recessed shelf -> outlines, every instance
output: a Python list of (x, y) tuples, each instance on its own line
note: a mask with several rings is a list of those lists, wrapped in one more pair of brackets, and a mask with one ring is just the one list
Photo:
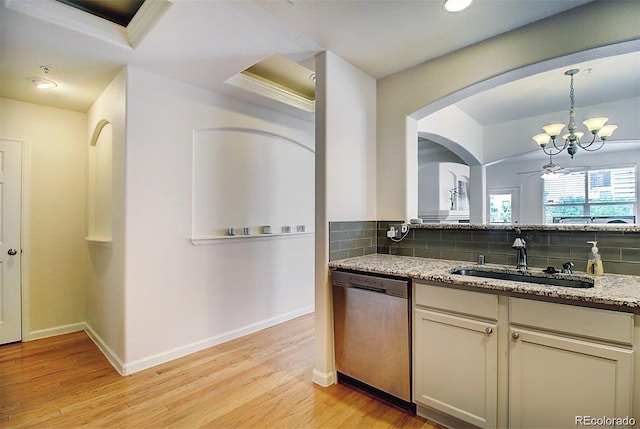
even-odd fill
[(88, 236), (84, 239), (90, 244), (97, 245), (106, 246), (110, 247), (112, 243), (112, 238), (110, 237), (98, 236)]
[(232, 236), (210, 235), (191, 236), (191, 241), (193, 245), (203, 245), (223, 242), (233, 240), (245, 240), (254, 239), (261, 240), (269, 238), (274, 238), (297, 237), (315, 234), (311, 231), (307, 231), (303, 232), (278, 233), (264, 234), (237, 235)]

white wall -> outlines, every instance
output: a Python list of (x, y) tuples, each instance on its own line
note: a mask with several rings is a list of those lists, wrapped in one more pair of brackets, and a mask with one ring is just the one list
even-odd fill
[[(415, 177), (416, 161), (408, 156), (417, 140), (417, 136), (410, 134), (414, 130), (407, 126), (407, 118), (419, 119), (469, 95), (517, 78), (581, 61), (579, 56), (568, 56), (591, 49), (640, 38), (640, 27), (637, 22), (637, 17), (640, 13), (640, 2), (619, 2), (612, 8), (610, 2), (593, 2), (566, 12), (424, 63), (379, 80), (377, 90), (378, 97), (377, 134), (378, 170), (385, 167), (386, 175), (378, 181), (377, 207), (378, 218), (415, 218), (415, 213), (405, 212), (418, 205), (407, 201), (417, 200), (416, 184), (406, 179)], [(575, 37), (576, 28), (589, 29), (580, 32), (580, 37)], [(522, 69), (526, 70), (518, 75), (512, 72)]]
[[(312, 311), (314, 303), (313, 286), (314, 235), (219, 241), (209, 245), (195, 246), (190, 241), (192, 230), (192, 150), (194, 130), (212, 127), (251, 127), (282, 135), (314, 147), (314, 124), (167, 79), (130, 67), (127, 76), (126, 212), (125, 291), (126, 372), (130, 373)], [(237, 174), (250, 174), (239, 170)]]
[(23, 288), (24, 308), (27, 314), (23, 315), (23, 339), (29, 340), (83, 329), (85, 316), (84, 271), (85, 245), (85, 165), (86, 117), (84, 113), (42, 106), (9, 99), (0, 98), (0, 136), (24, 140), (23, 157), (23, 191), (27, 192), (23, 203), (26, 207), (27, 218), (22, 220), (26, 239), (22, 244), (23, 254)]
[(316, 358), (313, 376), (314, 382), (324, 386), (332, 384), (335, 380), (331, 291), (327, 264), (329, 257), (329, 237), (328, 226), (330, 221), (376, 220), (376, 83), (374, 79), (330, 52), (323, 52), (316, 57), (316, 127), (316, 276), (315, 280), (316, 302)]
[(418, 121), (418, 131), (420, 135), (442, 145), (453, 152), (464, 160), (468, 165), (472, 165), (482, 163), (483, 159), (483, 127), (471, 117), (454, 105), (451, 105), (423, 118)]
[[(122, 373), (126, 359), (125, 338), (124, 263), (125, 227), (124, 223), (125, 205), (125, 172), (127, 143), (126, 138), (126, 92), (127, 68), (121, 71), (89, 109), (87, 119), (88, 136), (84, 143), (84, 150), (89, 153), (97, 148), (89, 146), (97, 125), (104, 120), (110, 123), (104, 128), (110, 128), (111, 142), (111, 162), (112, 170), (110, 175), (106, 174), (111, 181), (111, 196), (110, 213), (101, 213), (104, 222), (109, 221), (110, 242), (106, 243), (86, 242), (88, 250), (86, 261), (86, 322), (89, 333), (115, 367)], [(100, 231), (90, 231), (88, 227), (85, 233), (90, 236)], [(94, 217), (93, 208), (88, 208), (88, 212)], [(87, 206), (92, 201), (91, 194), (87, 201)], [(108, 229), (104, 227), (100, 230), (104, 232)], [(89, 168), (88, 175), (93, 173)]]

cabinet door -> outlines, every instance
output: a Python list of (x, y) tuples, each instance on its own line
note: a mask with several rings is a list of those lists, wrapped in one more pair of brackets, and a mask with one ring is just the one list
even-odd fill
[(497, 410), (497, 325), (492, 322), (484, 322), (454, 315), (415, 308), (414, 319), (415, 338), (414, 345), (414, 399), (416, 403), (429, 407), (480, 427), (495, 427)]
[(530, 428), (573, 427), (580, 424), (578, 420), (587, 416), (594, 418), (623, 418), (631, 415), (632, 369), (632, 351), (628, 349), (613, 347), (581, 340), (511, 327), (509, 408), (510, 428)]

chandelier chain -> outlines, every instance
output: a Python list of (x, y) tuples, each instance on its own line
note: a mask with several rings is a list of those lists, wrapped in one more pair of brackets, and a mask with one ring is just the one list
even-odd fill
[(573, 109), (575, 104), (574, 85), (574, 80), (573, 73), (570, 77), (570, 98), (571, 106), (569, 106)]

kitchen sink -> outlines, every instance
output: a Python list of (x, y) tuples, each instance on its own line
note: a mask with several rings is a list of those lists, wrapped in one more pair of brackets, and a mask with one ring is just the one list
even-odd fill
[(532, 275), (532, 273), (508, 272), (493, 271), (468, 268), (454, 270), (452, 274), (475, 277), (524, 282), (553, 286), (558, 286), (576, 288), (593, 288), (594, 284), (592, 279), (584, 278), (577, 279), (575, 278), (564, 278), (552, 276), (546, 276)]

